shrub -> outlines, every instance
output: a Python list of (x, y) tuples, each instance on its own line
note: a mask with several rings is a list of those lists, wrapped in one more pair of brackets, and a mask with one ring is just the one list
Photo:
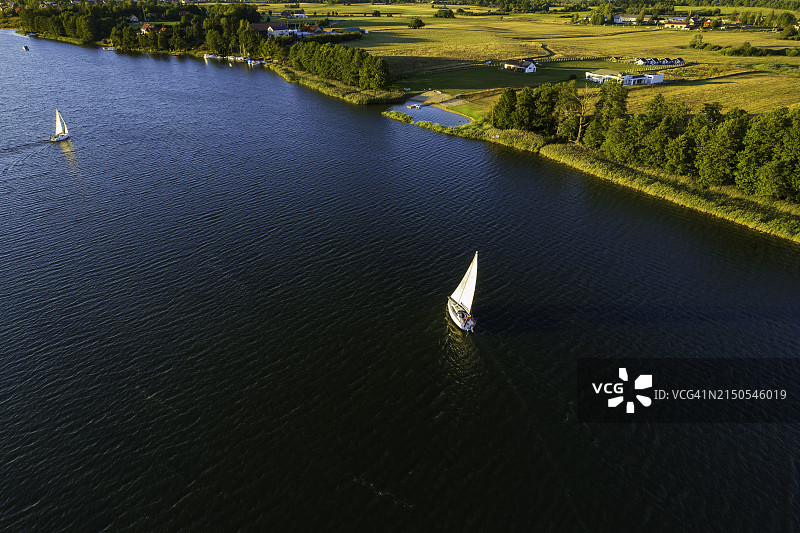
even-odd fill
[(414, 29), (418, 29), (424, 27), (425, 25), (421, 18), (419, 17), (414, 17), (408, 25), (408, 27)]

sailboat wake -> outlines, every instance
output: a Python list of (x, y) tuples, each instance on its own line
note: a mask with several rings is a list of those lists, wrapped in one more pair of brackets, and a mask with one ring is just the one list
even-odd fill
[[(0, 174), (6, 173), (16, 167), (20, 166), (28, 159), (39, 152), (45, 149), (45, 145), (39, 141), (34, 142), (29, 142), (16, 146), (8, 147), (3, 150), (5, 159), (6, 156), (10, 156), (9, 160), (5, 161), (3, 166), (0, 170)], [(35, 148), (32, 150), (29, 148)]]
[(394, 505), (408, 509), (414, 509), (414, 504), (397, 496), (390, 492), (378, 489), (374, 484), (358, 476), (354, 476), (352, 479), (353, 482), (369, 489), (376, 495), (383, 498), (389, 498)]

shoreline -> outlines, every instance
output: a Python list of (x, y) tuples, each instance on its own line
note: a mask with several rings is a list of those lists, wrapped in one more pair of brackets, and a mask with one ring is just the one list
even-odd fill
[[(444, 126), (427, 121), (414, 122), (412, 116), (396, 111), (383, 111), (382, 115), (395, 120), (449, 135), (487, 142), (538, 154), (588, 174), (698, 212), (710, 215), (762, 233), (800, 244), (800, 206), (786, 202), (746, 196), (731, 187), (698, 188), (687, 178), (650, 169), (630, 167), (610, 161), (596, 151), (581, 145), (553, 143), (540, 134), (518, 130), (499, 130), (482, 121), (451, 110), (447, 106), (435, 105), (439, 109), (471, 119), (470, 123), (459, 126)], [(400, 91), (381, 91), (365, 90), (297, 71), (289, 66), (268, 62), (262, 65), (286, 80), (356, 105), (379, 104), (397, 104), (405, 101), (407, 95)], [(102, 43), (80, 43), (68, 38), (54, 38), (37, 35), (36, 38), (59, 41), (82, 46), (105, 47)], [(166, 52), (132, 51), (136, 53), (162, 53), (170, 55), (187, 55), (201, 59), (204, 53), (191, 51), (178, 54)]]
[(265, 62), (264, 67), (279, 75), (286, 81), (310, 88), (328, 96), (338, 98), (357, 105), (380, 104), (396, 104), (405, 100), (405, 95), (400, 91), (393, 91), (389, 90), (381, 91), (362, 89), (344, 84), (336, 81), (318, 77), (281, 64)]
[[(391, 90), (377, 91), (350, 86), (336, 81), (322, 78), (300, 71), (288, 66), (265, 60), (263, 66), (279, 75), (287, 82), (294, 83), (316, 90), (325, 95), (341, 99), (351, 103), (360, 105), (377, 104), (394, 104), (403, 102), (406, 95), (400, 90)], [(196, 51), (171, 52), (163, 51), (137, 50), (125, 51), (117, 50), (123, 53), (144, 54), (162, 54), (174, 56), (188, 56), (203, 59), (206, 52)], [(34, 38), (56, 41), (81, 46), (93, 46), (101, 49), (111, 45), (97, 41), (90, 43), (84, 43), (77, 39), (66, 37), (55, 37), (35, 35)], [(22, 29), (16, 28), (6, 28), (14, 30), (19, 33)]]
[(574, 144), (550, 143), (542, 136), (529, 132), (514, 130), (498, 130), (481, 121), (475, 121), (464, 126), (446, 127), (424, 121), (416, 122), (407, 114), (394, 111), (386, 111), (381, 113), (388, 118), (438, 132), (469, 139), (484, 141), (538, 154), (551, 160), (588, 174), (669, 202), (673, 204), (722, 219), (764, 234), (784, 239), (800, 245), (800, 206), (783, 201), (747, 196), (732, 187), (711, 187), (704, 189), (696, 187), (688, 178), (651, 169), (628, 167), (609, 160), (591, 148)]

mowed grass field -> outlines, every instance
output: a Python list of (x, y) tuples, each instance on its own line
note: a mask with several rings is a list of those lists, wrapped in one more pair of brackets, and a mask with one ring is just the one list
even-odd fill
[[(500, 62), (473, 68), (453, 71), (435, 72), (425, 75), (419, 75), (407, 80), (405, 86), (415, 91), (434, 88), (451, 94), (468, 93), (495, 88), (506, 87), (520, 88), (526, 86), (532, 86), (548, 83), (558, 83), (576, 79), (581, 87), (585, 84), (585, 72), (601, 69), (619, 69), (621, 64), (608, 61), (577, 61), (550, 62), (539, 64), (536, 73), (526, 74), (503, 69)], [(596, 87), (591, 82), (589, 87)]]
[[(779, 106), (800, 107), (800, 56), (730, 57), (712, 51), (689, 49), (688, 44), (698, 32), (637, 27), (573, 25), (568, 14), (525, 14), (478, 16), (456, 16), (455, 20), (434, 18), (435, 9), (428, 4), (376, 4), (336, 5), (301, 3), (300, 7), (313, 19), (330, 18), (336, 27), (359, 27), (369, 31), (363, 39), (349, 43), (384, 58), (400, 79), (399, 86), (419, 90), (431, 88), (454, 94), (475, 94), (469, 103), (471, 112), (489, 108), (497, 97), (495, 92), (481, 98), (481, 92), (494, 88), (566, 81), (572, 76), (583, 80), (585, 71), (605, 68), (630, 72), (637, 67), (633, 64), (580, 61), (541, 63), (536, 74), (522, 74), (502, 71), (497, 65), (505, 59), (518, 58), (657, 57), (682, 57), (690, 67), (665, 70), (667, 84), (651, 87), (639, 87), (630, 91), (629, 110), (637, 113), (657, 93), (685, 101), (696, 110), (705, 102), (719, 101), (726, 108), (739, 107), (755, 114)], [(704, 42), (722, 46), (737, 46), (746, 41), (753, 46), (776, 49), (800, 48), (800, 41), (780, 41), (776, 34), (766, 31), (717, 30), (702, 32)], [(261, 11), (273, 10), (273, 21), (287, 4), (258, 4)], [(408, 28), (409, 21), (416, 16), (421, 17), (426, 26), (415, 30)], [(738, 11), (761, 11), (766, 17), (772, 9), (738, 8)], [(462, 6), (473, 13), (487, 13), (487, 8)], [(732, 8), (722, 8), (723, 14), (733, 12)], [(375, 10), (382, 12), (380, 17), (371, 16)], [(493, 66), (477, 66), (493, 61)]]

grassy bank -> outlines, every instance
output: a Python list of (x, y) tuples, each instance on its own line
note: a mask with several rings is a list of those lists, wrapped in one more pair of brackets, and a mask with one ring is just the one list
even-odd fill
[(412, 117), (405, 113), (394, 111), (383, 111), (383, 116), (402, 122), (414, 125), (437, 132), (469, 139), (487, 141), (521, 150), (537, 152), (547, 143), (547, 139), (542, 135), (532, 132), (513, 130), (501, 130), (494, 128), (484, 121), (474, 121), (462, 126), (449, 127), (427, 121), (420, 121), (415, 123)]
[[(688, 178), (650, 169), (632, 168), (608, 160), (595, 150), (572, 144), (548, 144), (548, 139), (532, 133), (513, 130), (498, 130), (481, 121), (476, 121), (464, 126), (446, 127), (422, 121), (415, 124), (430, 130), (471, 139), (487, 141), (518, 149), (537, 152), (544, 156), (590, 174), (697, 211), (705, 213), (772, 235), (800, 243), (800, 206), (786, 202), (746, 196), (734, 187), (697, 188)], [(414, 125), (412, 117), (404, 113), (388, 111), (383, 116)]]
[(398, 103), (406, 99), (402, 91), (386, 91), (364, 90), (334, 81), (321, 78), (291, 68), (287, 66), (267, 62), (267, 67), (278, 74), (290, 83), (296, 83), (316, 90), (328, 96), (339, 98), (355, 104), (375, 104)]
[(788, 239), (800, 243), (800, 206), (794, 204), (744, 195), (733, 187), (715, 187), (704, 189), (698, 188), (686, 178), (650, 169), (631, 168), (610, 161), (594, 150), (581, 146), (569, 144), (550, 144), (539, 150), (542, 155), (593, 175), (643, 192), (683, 206), (749, 227), (758, 231)]

